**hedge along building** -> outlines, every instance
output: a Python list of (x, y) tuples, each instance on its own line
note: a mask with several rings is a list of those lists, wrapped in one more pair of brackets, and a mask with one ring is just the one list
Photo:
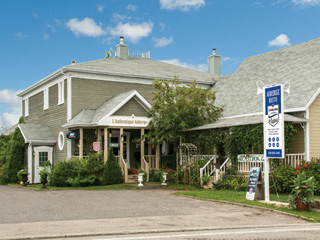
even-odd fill
[[(159, 168), (160, 148), (151, 149), (151, 146), (139, 141), (145, 130), (150, 120), (146, 115), (152, 104), (153, 78), (170, 79), (177, 75), (184, 84), (195, 80), (204, 88), (211, 87), (219, 76), (214, 75), (216, 69), (220, 69), (220, 56), (209, 56), (209, 68), (212, 73), (206, 73), (158, 61), (150, 60), (148, 52), (142, 53), (140, 57), (133, 57), (129, 55), (128, 45), (124, 44), (122, 37), (120, 43), (116, 47), (116, 57), (77, 64), (73, 62), (70, 66), (65, 66), (26, 89), (18, 95), (22, 100), (22, 110), (25, 124), (20, 124), (19, 127), (27, 144), (26, 155), (30, 183), (39, 183), (39, 171), (43, 162), (49, 160), (54, 165), (61, 161), (76, 157), (84, 157), (93, 151), (93, 143), (98, 142), (100, 146), (99, 152), (104, 154), (104, 160), (107, 161), (107, 147), (112, 147), (126, 176), (127, 168)], [(72, 131), (79, 136), (76, 140), (65, 139), (66, 134)]]
[(306, 42), (263, 54), (254, 56), (247, 58), (233, 74), (227, 75), (219, 78), (213, 88), (216, 92), (216, 104), (223, 107), (223, 116), (217, 121), (213, 123), (191, 129), (194, 131), (207, 131), (208, 129), (227, 128), (235, 126), (243, 126), (254, 125), (263, 123), (263, 99), (262, 94), (257, 95), (257, 91), (258, 87), (269, 86), (280, 84), (285, 84), (285, 88), (290, 87), (290, 94), (285, 93), (284, 103), (285, 121), (293, 123), (297, 131), (294, 137), (292, 149), (292, 153), (301, 153), (307, 161), (313, 158), (320, 158), (320, 54), (320, 38)]

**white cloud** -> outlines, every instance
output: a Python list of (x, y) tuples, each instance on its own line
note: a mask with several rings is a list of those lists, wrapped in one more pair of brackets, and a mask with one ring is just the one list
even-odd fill
[(174, 41), (173, 37), (168, 38), (164, 37), (160, 38), (153, 37), (152, 39), (155, 43), (155, 47), (163, 47), (169, 45)]
[(165, 30), (166, 29), (166, 25), (162, 22), (159, 22), (159, 23), (161, 30), (160, 29), (161, 32)]
[(160, 3), (161, 9), (173, 10), (177, 9), (183, 11), (187, 11), (191, 9), (192, 8), (197, 9), (203, 6), (205, 6), (205, 1), (203, 0), (160, 0)]
[(6, 90), (0, 90), (0, 105), (4, 106), (6, 107), (6, 111), (0, 115), (0, 128), (2, 127), (7, 128), (17, 123), (21, 115), (21, 101), (17, 96), (17, 94), (22, 91), (17, 91), (5, 89)]
[(175, 58), (174, 59), (164, 60), (160, 60), (163, 62), (179, 66), (188, 68), (204, 72), (207, 72), (208, 70), (208, 64), (200, 64), (196, 65), (187, 63), (185, 62), (181, 62), (179, 59)]
[(97, 5), (97, 10), (100, 12), (102, 12), (104, 8), (105, 7), (101, 5)]
[(131, 18), (130, 16), (118, 14), (119, 13), (114, 13), (113, 16), (112, 20), (115, 22), (119, 22), (127, 20), (130, 20)]
[(152, 31), (153, 27), (153, 23), (151, 22), (144, 22), (139, 24), (137, 23), (128, 23), (122, 24), (124, 23), (119, 22), (115, 28), (109, 28), (109, 32), (114, 36), (123, 36), (130, 41), (134, 43), (136, 43), (143, 37), (147, 37)]
[(46, 40), (47, 40), (51, 37), (47, 34), (45, 32), (43, 35), (43, 39)]
[(320, 5), (320, 0), (292, 0), (292, 3), (296, 4), (294, 5), (309, 6), (313, 6)]
[(57, 18), (55, 18), (55, 21), (57, 25), (61, 25), (62, 24), (60, 20)]
[(26, 37), (27, 35), (24, 34), (20, 32), (15, 34), (16, 37), (21, 39)]
[(287, 35), (283, 34), (280, 35), (273, 40), (269, 41), (269, 46), (279, 46), (277, 47), (289, 46), (291, 45), (290, 40)]
[(56, 32), (55, 26), (48, 23), (47, 22), (46, 27), (50, 28), (51, 32)]
[(134, 11), (137, 10), (137, 6), (133, 5), (127, 5), (126, 8), (128, 10)]
[(101, 25), (103, 24), (98, 24), (91, 18), (86, 17), (86, 18), (79, 22), (77, 18), (70, 19), (66, 24), (67, 27), (77, 36), (81, 35), (79, 34), (85, 35), (91, 37), (96, 37), (101, 36), (106, 34), (106, 32), (102, 29)]
[(225, 61), (230, 61), (232, 59), (229, 57), (224, 57), (223, 56), (222, 61), (227, 62)]

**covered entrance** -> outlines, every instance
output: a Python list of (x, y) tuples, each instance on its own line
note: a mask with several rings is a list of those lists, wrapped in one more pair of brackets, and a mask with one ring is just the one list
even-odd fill
[(136, 91), (130, 91), (113, 97), (99, 107), (95, 110), (83, 110), (62, 127), (68, 128), (68, 131), (75, 132), (78, 137), (71, 142), (71, 151), (68, 152), (68, 158), (75, 157), (84, 158), (90, 153), (103, 153), (105, 162), (108, 160), (108, 149), (112, 148), (113, 154), (117, 157), (118, 162), (122, 169), (126, 183), (128, 180), (128, 169), (140, 169), (148, 173), (152, 169), (159, 169), (160, 153), (160, 147), (153, 148), (142, 140), (150, 120), (147, 116), (147, 112), (152, 106)]

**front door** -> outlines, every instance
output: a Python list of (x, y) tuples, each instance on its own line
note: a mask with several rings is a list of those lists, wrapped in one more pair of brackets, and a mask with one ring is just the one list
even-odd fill
[[(130, 133), (128, 132), (124, 132), (123, 135), (123, 158), (128, 167), (129, 170), (130, 168)], [(120, 156), (120, 136), (119, 138), (120, 132), (118, 131), (112, 131), (112, 136), (109, 140), (110, 145), (113, 149), (113, 154), (116, 156)]]
[(49, 160), (52, 165), (52, 155), (53, 149), (52, 147), (42, 146), (40, 147), (36, 147), (34, 148), (35, 154), (35, 183), (40, 183), (40, 176), (39, 172), (44, 169), (42, 168), (43, 163)]

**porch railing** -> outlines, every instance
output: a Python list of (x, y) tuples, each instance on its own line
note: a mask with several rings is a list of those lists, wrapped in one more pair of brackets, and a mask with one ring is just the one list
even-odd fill
[(208, 159), (208, 160), (215, 156), (216, 155), (190, 155), (189, 157), (186, 155), (182, 155), (180, 159), (180, 165), (184, 165), (193, 163), (194, 161)]
[(145, 155), (145, 159), (148, 164), (149, 162), (149, 169), (156, 169), (156, 155)]
[(302, 163), (305, 159), (305, 153), (299, 153), (297, 154), (286, 154), (286, 158), (282, 161), (284, 161), (284, 164), (290, 165), (295, 168)]
[(147, 182), (149, 182), (149, 174), (150, 170), (149, 172), (150, 167), (148, 166), (150, 166), (148, 162), (146, 160), (144, 156), (142, 160), (141, 170), (147, 173)]
[(218, 181), (220, 177), (224, 176), (226, 172), (227, 167), (231, 164), (231, 159), (229, 158), (228, 157), (222, 165), (221, 165), (219, 169), (216, 169), (216, 181)]
[(204, 167), (200, 168), (200, 176), (201, 186), (203, 185), (203, 181), (202, 177), (205, 175), (211, 176), (212, 174), (216, 169), (216, 164), (215, 166), (218, 156), (215, 155), (211, 157), (205, 165)]
[(126, 164), (123, 158), (119, 156), (114, 156), (117, 158), (118, 162), (118, 163), (120, 166), (121, 167), (124, 178), (125, 183), (129, 182), (128, 181), (128, 171), (127, 162)]
[(251, 167), (260, 167), (262, 172), (263, 172), (264, 166), (264, 155), (258, 154), (240, 154), (241, 158), (238, 157), (238, 172), (250, 172)]

